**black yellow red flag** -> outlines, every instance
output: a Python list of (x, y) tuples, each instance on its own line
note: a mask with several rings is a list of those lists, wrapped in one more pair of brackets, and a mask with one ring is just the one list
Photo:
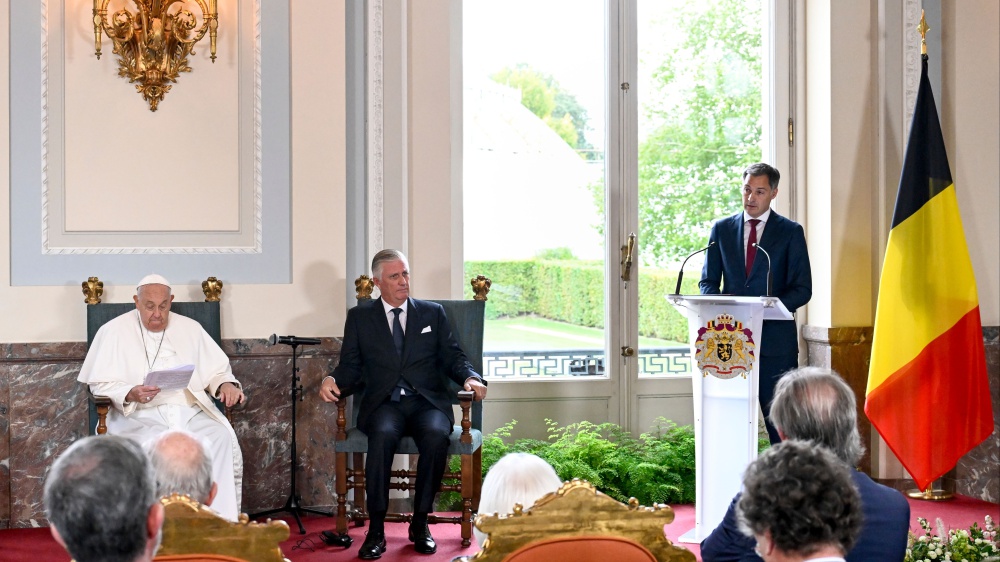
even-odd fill
[(959, 459), (994, 431), (977, 290), (936, 107), (927, 74), (928, 58), (923, 54), (921, 78), (881, 275), (865, 407), (867, 416), (922, 490), (955, 466)]

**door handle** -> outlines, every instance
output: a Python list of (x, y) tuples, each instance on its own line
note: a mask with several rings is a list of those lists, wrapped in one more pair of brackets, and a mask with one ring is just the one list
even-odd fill
[(629, 234), (626, 245), (622, 246), (621, 250), (622, 254), (621, 265), (621, 279), (627, 283), (630, 279), (631, 268), (633, 263), (633, 255), (635, 246), (636, 236), (634, 232)]

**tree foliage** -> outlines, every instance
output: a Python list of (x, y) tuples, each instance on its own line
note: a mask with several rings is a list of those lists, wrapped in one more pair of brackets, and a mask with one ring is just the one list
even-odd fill
[[(746, 0), (719, 0), (711, 2), (688, 0), (681, 9), (679, 18), (671, 22), (671, 32), (682, 38), (667, 52), (654, 72), (641, 114), (650, 134), (640, 141), (638, 160), (640, 238), (643, 250), (642, 259), (648, 265), (664, 266), (705, 245), (712, 220), (740, 209), (739, 187), (743, 168), (761, 159), (761, 52), (760, 3)], [(603, 181), (591, 185), (596, 205), (603, 210)]]
[(491, 77), (495, 82), (519, 89), (521, 93), (521, 101), (524, 106), (541, 119), (569, 145), (579, 151), (594, 148), (586, 139), (589, 118), (586, 110), (573, 94), (563, 89), (551, 75), (540, 72), (527, 64), (522, 63), (511, 67), (505, 67)]

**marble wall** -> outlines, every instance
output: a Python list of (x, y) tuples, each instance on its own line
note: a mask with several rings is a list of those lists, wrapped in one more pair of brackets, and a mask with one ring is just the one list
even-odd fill
[[(833, 369), (842, 375), (858, 396), (859, 424), (866, 451), (859, 468), (870, 474), (871, 425), (863, 411), (871, 349), (872, 327), (851, 327), (831, 328), (804, 326), (803, 336), (807, 343), (809, 364)], [(1000, 327), (991, 326), (983, 328), (989, 384), (993, 408), (994, 432), (981, 444), (964, 456), (955, 468), (942, 478), (945, 488), (967, 496), (978, 498), (1000, 504), (1000, 478), (996, 469), (1000, 464)], [(903, 490), (916, 487), (912, 480), (894, 480), (884, 482)]]
[[(46, 523), (41, 496), (47, 466), (72, 442), (88, 434), (88, 401), (85, 387), (75, 381), (85, 353), (85, 343), (0, 344), (0, 528), (38, 526)], [(242, 381), (249, 398), (247, 407), (233, 413), (232, 422), (240, 441), (244, 458), (243, 511), (249, 513), (283, 507), (291, 492), (290, 473), (291, 406), (291, 347), (282, 345), (270, 346), (263, 340), (239, 339), (224, 341), (224, 349), (230, 357), (234, 373)], [(330, 506), (334, 504), (332, 475), (333, 459), (332, 437), (335, 409), (318, 399), (318, 385), (339, 359), (340, 342), (326, 337), (319, 346), (300, 347), (301, 354), (297, 360), (303, 391), (297, 406), (297, 490), (303, 506)]]

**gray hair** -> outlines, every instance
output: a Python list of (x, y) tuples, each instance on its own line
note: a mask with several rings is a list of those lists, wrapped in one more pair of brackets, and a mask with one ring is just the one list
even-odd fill
[(56, 459), (47, 476), (44, 487), (44, 503), (49, 521), (58, 532), (72, 558), (79, 562), (101, 561), (112, 562), (132, 562), (144, 554), (147, 544), (147, 521), (150, 510), (156, 501), (153, 480), (148, 460), (137, 443), (125, 438), (110, 435), (88, 437), (77, 441)]
[(816, 367), (802, 367), (788, 372), (777, 382), (771, 407), (770, 418), (775, 427), (789, 439), (798, 439), (816, 442), (828, 448), (847, 465), (856, 466), (864, 451), (857, 425), (856, 399), (853, 391), (836, 372), (829, 369)]
[(375, 254), (372, 261), (371, 268), (373, 277), (381, 280), (381, 276), (383, 265), (388, 262), (401, 261), (404, 263), (408, 264), (408, 261), (406, 257), (401, 251), (393, 249), (384, 249)]
[(828, 449), (814, 442), (789, 440), (770, 448), (748, 467), (744, 476), (744, 491), (737, 504), (736, 512), (741, 530), (747, 535), (762, 536), (769, 532), (774, 547), (785, 553), (808, 556), (827, 546), (835, 546), (844, 554), (853, 547), (860, 531), (863, 516), (860, 496), (852, 481), (848, 467), (841, 462)]
[[(558, 490), (562, 482), (551, 465), (539, 457), (529, 453), (511, 453), (504, 456), (492, 466), (483, 480), (479, 510), (479, 514), (491, 514), (495, 513), (506, 514), (512, 512), (515, 504), (520, 504), (527, 510), (539, 499), (548, 493)], [(474, 532), (480, 547), (484, 542), (487, 536), (476, 528)]]
[(771, 190), (777, 189), (780, 179), (780, 173), (776, 168), (765, 163), (756, 163), (747, 167), (743, 173), (742, 178), (745, 184), (748, 177), (760, 176), (762, 175), (767, 176)]
[(156, 482), (156, 492), (158, 496), (167, 496), (174, 493), (187, 495), (198, 502), (206, 503), (210, 497), (213, 481), (213, 461), (210, 453), (195, 435), (183, 430), (169, 430), (144, 443), (144, 448), (150, 460)]

